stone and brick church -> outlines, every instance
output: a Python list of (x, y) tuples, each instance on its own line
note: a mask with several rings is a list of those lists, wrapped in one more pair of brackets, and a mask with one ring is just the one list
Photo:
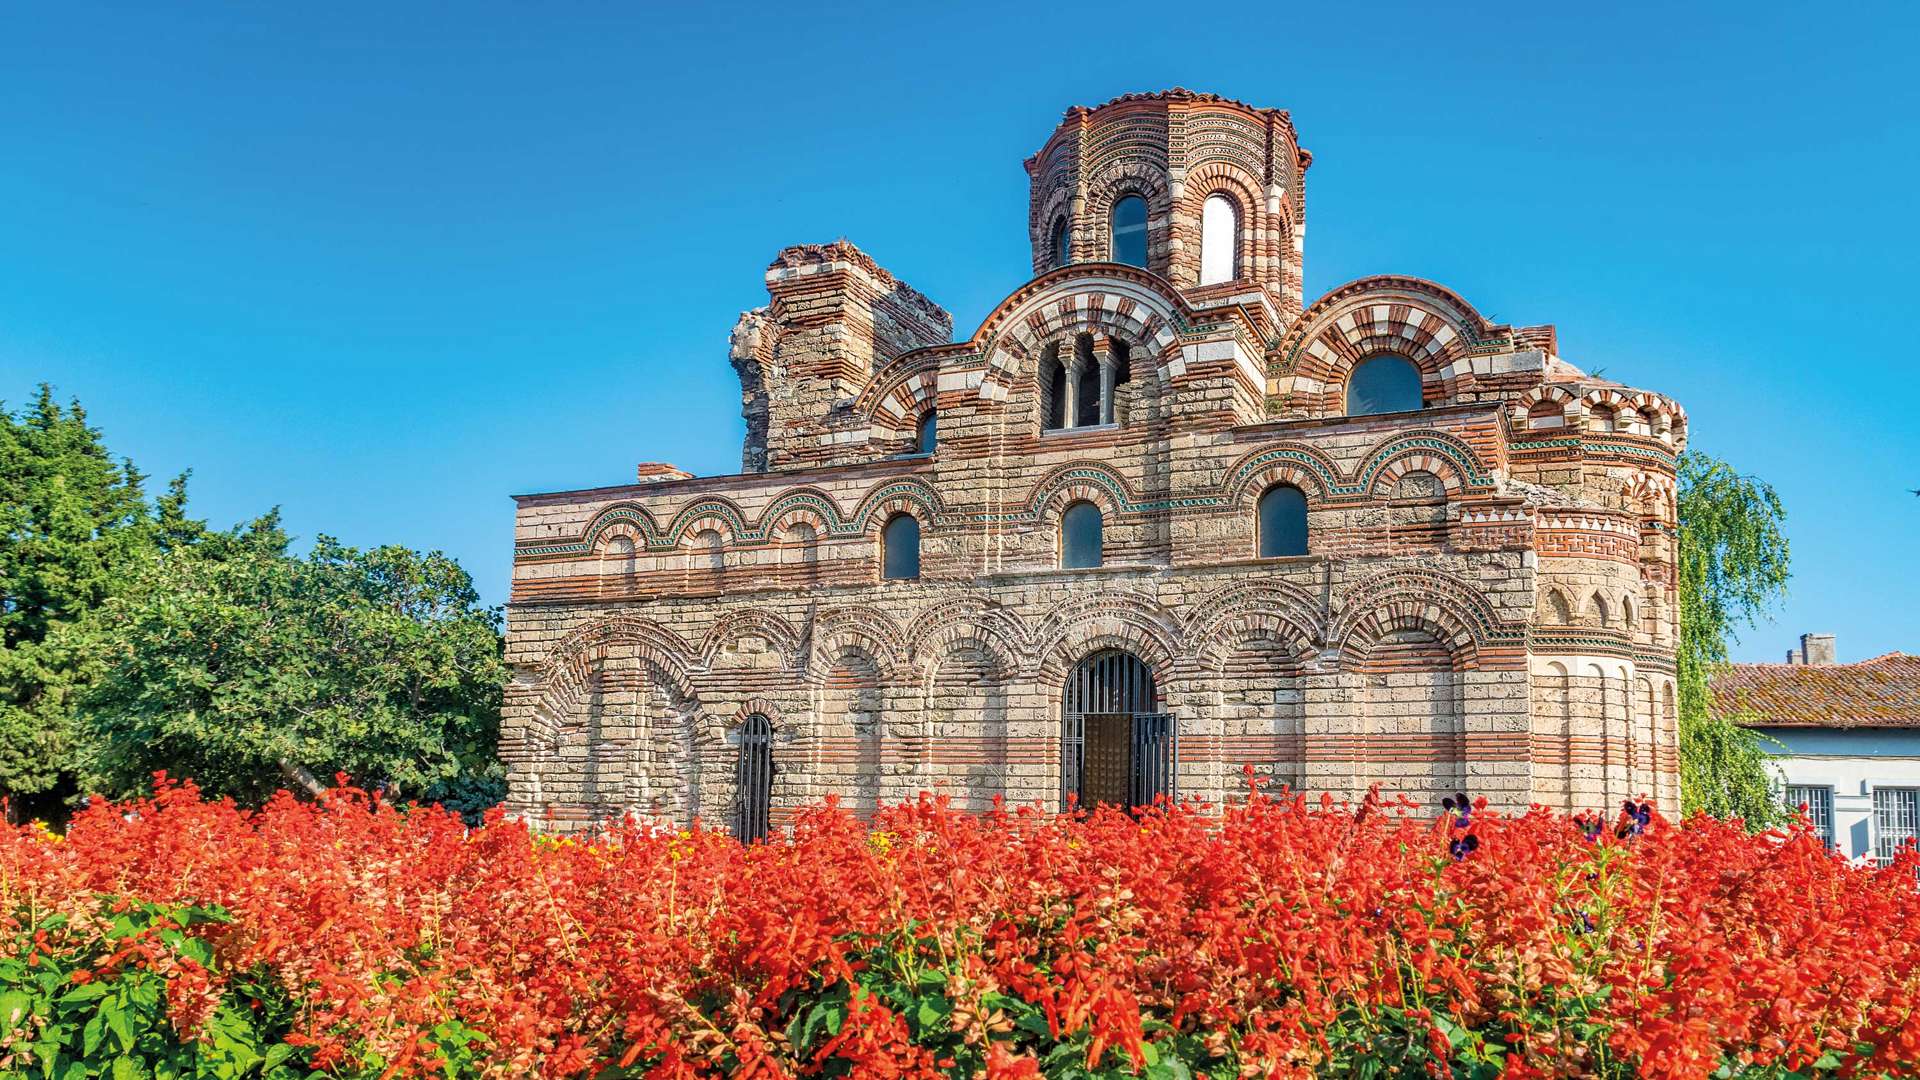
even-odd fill
[(504, 744), (512, 811), (572, 828), (626, 814), (724, 824), (752, 837), (830, 794), (860, 812), (928, 789), (969, 805), (1234, 798), (1247, 769), (1299, 790), (1353, 798), (1375, 783), (1429, 806), (1458, 789), (1506, 807), (1602, 808), (1639, 794), (1676, 808), (1674, 485), (1686, 414), (1670, 399), (1589, 376), (1561, 357), (1554, 327), (1501, 325), (1442, 285), (1412, 277), (1368, 276), (1309, 301), (1302, 290), (1309, 154), (1286, 112), (1178, 89), (1074, 108), (1027, 162), (1032, 276), (957, 341), (949, 313), (846, 241), (782, 249), (764, 273), (770, 302), (741, 316), (730, 337), (747, 429), (740, 473), (700, 478), (654, 462), (620, 485), (518, 497)]

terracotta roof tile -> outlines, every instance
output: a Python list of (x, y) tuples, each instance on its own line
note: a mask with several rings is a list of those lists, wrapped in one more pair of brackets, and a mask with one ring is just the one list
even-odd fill
[(1920, 656), (1894, 652), (1852, 664), (1734, 664), (1712, 681), (1714, 712), (1754, 726), (1862, 728), (1867, 727), (1920, 727)]

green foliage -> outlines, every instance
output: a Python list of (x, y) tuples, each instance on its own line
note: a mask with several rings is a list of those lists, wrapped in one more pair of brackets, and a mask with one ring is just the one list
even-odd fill
[(169, 988), (197, 984), (215, 965), (209, 942), (191, 932), (194, 926), (231, 921), (220, 909), (123, 901), (105, 906), (97, 917), (42, 911), (16, 912), (17, 930), (0, 959), (0, 1071), (23, 1080), (133, 1080), (293, 1080), (306, 1075), (295, 1047), (281, 1040), (291, 1028), (292, 1008), (282, 991), (265, 979), (234, 979), (223, 992), (205, 988), (212, 1005), (195, 1030), (181, 1032), (169, 1004)]
[(1709, 680), (1727, 661), (1729, 643), (1782, 595), (1790, 575), (1788, 543), (1781, 528), (1786, 512), (1772, 487), (1704, 454), (1689, 452), (1680, 461), (1678, 507), (1679, 638), (1677, 648), (1682, 793), (1684, 810), (1745, 819), (1755, 829), (1773, 824), (1784, 817), (1773, 787), (1766, 749), (1756, 733), (1712, 712)]
[(474, 815), (504, 795), (503, 771), (493, 756), (504, 671), (497, 613), (479, 607), (470, 579), (450, 558), (393, 547), (356, 551), (323, 537), (307, 558), (292, 557), (276, 511), (225, 533), (186, 516), (186, 476), (150, 500), (132, 463), (114, 460), (78, 402), (62, 407), (44, 385), (33, 404), (16, 412), (0, 406), (0, 790), (17, 820), (23, 810), (58, 817), (61, 801), (89, 789), (118, 796), (142, 790), (156, 769), (194, 778), (210, 791), (252, 801), (296, 782), (312, 790), (337, 771)]
[(15, 798), (44, 794), (71, 783), (74, 773), (74, 699), (79, 686), (76, 658), (54, 639), (54, 631), (93, 610), (115, 590), (127, 566), (148, 552), (190, 546), (205, 534), (204, 526), (184, 517), (185, 477), (176, 478), (163, 496), (149, 504), (141, 476), (129, 462), (114, 460), (78, 402), (62, 407), (43, 384), (33, 404), (16, 413), (0, 404), (0, 793)]
[(389, 546), (359, 551), (322, 535), (306, 558), (287, 556), (282, 536), (240, 537), (220, 559), (191, 552), (158, 553), (137, 567), (132, 583), (70, 634), (97, 667), (79, 704), (89, 742), (88, 777), (97, 790), (117, 795), (144, 790), (155, 770), (191, 777), (208, 791), (254, 804), (295, 779), (346, 773), (362, 786), (387, 785), (399, 797), (452, 795), (472, 810), (498, 788), (499, 767), (493, 758), (504, 669), (498, 612), (480, 606), (469, 575), (448, 557)]

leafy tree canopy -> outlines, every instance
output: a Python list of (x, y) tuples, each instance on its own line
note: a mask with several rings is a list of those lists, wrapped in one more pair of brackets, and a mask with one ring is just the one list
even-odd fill
[(1758, 734), (1711, 712), (1710, 679), (1727, 661), (1729, 644), (1782, 596), (1790, 576), (1788, 542), (1781, 528), (1786, 513), (1775, 491), (1763, 481), (1739, 474), (1724, 462), (1692, 451), (1680, 460), (1678, 504), (1679, 637), (1677, 647), (1682, 795), (1685, 810), (1742, 818), (1758, 829), (1782, 817), (1765, 748)]
[(53, 630), (92, 611), (114, 590), (128, 564), (147, 553), (193, 545), (205, 535), (204, 525), (185, 517), (186, 476), (174, 478), (165, 494), (150, 502), (144, 493), (144, 477), (127, 461), (114, 459), (77, 401), (63, 407), (44, 384), (33, 403), (16, 413), (0, 402), (0, 794), (33, 796), (51, 791), (73, 778), (73, 710), (76, 685), (73, 658), (48, 640)]
[(119, 796), (141, 790), (156, 770), (193, 777), (211, 792), (251, 801), (292, 782), (313, 790), (336, 771), (468, 811), (497, 801), (504, 787), (494, 751), (504, 670), (497, 612), (480, 607), (469, 576), (448, 557), (392, 547), (358, 551), (322, 537), (307, 557), (292, 556), (276, 511), (228, 532), (187, 517), (185, 474), (152, 499), (132, 462), (114, 458), (78, 403), (60, 404), (43, 385), (33, 403), (15, 412), (0, 402), (0, 791), (11, 815), (59, 815), (61, 802), (86, 789)]
[(398, 796), (481, 806), (499, 799), (500, 772), (493, 758), (505, 670), (497, 611), (481, 607), (469, 575), (448, 557), (390, 546), (358, 551), (323, 535), (305, 558), (289, 556), (277, 527), (233, 534), (226, 558), (162, 551), (140, 565), (133, 586), (114, 596), (70, 634), (97, 668), (80, 703), (89, 744), (89, 787), (115, 796), (143, 790), (156, 770), (194, 778), (205, 790), (254, 804), (290, 782), (311, 789), (338, 771), (365, 785), (387, 785)]

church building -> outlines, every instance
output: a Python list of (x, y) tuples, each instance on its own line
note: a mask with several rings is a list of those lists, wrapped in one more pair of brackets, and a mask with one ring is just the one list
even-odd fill
[(858, 813), (930, 790), (971, 808), (1239, 798), (1248, 768), (1277, 786), (1353, 799), (1375, 784), (1429, 808), (1458, 790), (1507, 810), (1609, 808), (1634, 795), (1677, 810), (1675, 465), (1686, 439), (1686, 413), (1668, 398), (1590, 376), (1561, 357), (1552, 325), (1501, 325), (1442, 285), (1409, 276), (1367, 276), (1309, 300), (1302, 290), (1309, 154), (1287, 112), (1179, 89), (1072, 108), (1027, 162), (1032, 276), (957, 341), (949, 313), (848, 242), (789, 246), (765, 270), (768, 303), (740, 316), (729, 341), (747, 427), (740, 473), (699, 477), (653, 462), (624, 484), (518, 497), (502, 754), (510, 768), (509, 810), (565, 830), (632, 815), (730, 828), (753, 839), (831, 794)]

